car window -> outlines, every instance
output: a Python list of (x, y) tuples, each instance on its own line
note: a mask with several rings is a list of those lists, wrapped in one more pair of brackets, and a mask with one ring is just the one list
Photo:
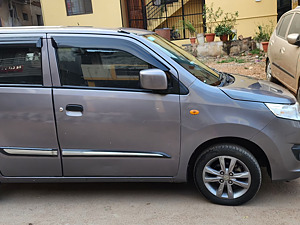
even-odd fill
[(293, 15), (294, 14), (289, 14), (285, 16), (282, 20), (278, 27), (277, 34), (279, 36), (283, 38), (285, 38), (286, 33), (291, 19)]
[(0, 84), (19, 84), (42, 85), (43, 81), (42, 73), (41, 56), (41, 49), (36, 47), (29, 47), (27, 48), (23, 46), (18, 47), (9, 45), (8, 46), (2, 45), (0, 48)]
[(175, 61), (188, 71), (197, 78), (203, 82), (210, 85), (216, 86), (220, 84), (221, 82), (221, 76), (216, 72), (205, 65), (201, 62), (195, 57), (191, 54), (183, 50), (183, 49), (161, 37), (155, 34), (150, 34), (152, 35), (144, 35), (143, 37), (155, 44), (158, 47)]
[(108, 49), (82, 48), (58, 48), (57, 52), (58, 54), (60, 78), (62, 86), (70, 85), (73, 86), (100, 87), (123, 88), (136, 89), (140, 89), (139, 73), (141, 70), (153, 68), (153, 66), (131, 54), (122, 50)]
[(300, 14), (296, 13), (292, 21), (288, 34), (292, 34), (295, 33), (300, 34)]

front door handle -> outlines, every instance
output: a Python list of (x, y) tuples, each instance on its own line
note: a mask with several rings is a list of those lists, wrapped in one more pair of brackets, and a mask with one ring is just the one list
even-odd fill
[(83, 106), (78, 104), (68, 104), (66, 107), (66, 115), (69, 116), (75, 117), (79, 117), (83, 115), (83, 110), (84, 112)]
[(69, 111), (79, 112), (83, 112), (83, 106), (82, 105), (74, 104), (69, 104), (66, 106), (66, 110)]

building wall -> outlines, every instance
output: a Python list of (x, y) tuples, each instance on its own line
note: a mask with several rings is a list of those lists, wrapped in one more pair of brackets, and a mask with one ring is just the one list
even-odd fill
[(210, 6), (212, 2), (216, 10), (219, 6), (226, 12), (232, 12), (239, 11), (239, 16), (236, 27), (237, 29), (238, 35), (242, 35), (245, 37), (254, 36), (258, 25), (263, 25), (269, 24), (271, 20), (275, 26), (277, 22), (277, 2), (274, 0), (261, 0), (259, 1), (253, 0), (206, 0), (206, 5)]
[[(38, 14), (42, 19), (42, 15), (41, 8), (38, 1), (32, 1), (33, 5), (21, 3), (13, 2), (10, 5), (8, 0), (4, 0), (0, 1), (0, 13), (1, 25), (6, 27), (15, 26), (33, 26), (40, 25), (37, 18)], [(10, 10), (14, 10), (13, 17), (11, 17)], [(27, 14), (27, 19), (24, 19), (23, 14)]]
[(1, 25), (4, 26), (12, 26), (12, 18), (10, 17), (8, 1), (2, 1), (0, 4), (0, 13)]
[[(111, 27), (115, 27), (128, 26), (126, 4), (126, 0), (92, 0), (93, 12), (92, 14), (88, 14), (68, 16), (67, 15), (65, 0), (41, 0), (42, 8), (43, 12), (44, 24), (48, 26), (62, 25), (71, 26), (78, 26)], [(242, 35), (245, 37), (254, 36), (258, 25), (268, 24), (271, 20), (275, 27), (277, 20), (277, 2), (274, 0), (262, 0), (258, 1), (254, 0), (205, 0), (206, 4), (210, 6), (213, 1), (214, 5), (214, 8), (221, 7), (226, 12), (232, 12), (239, 11), (239, 16), (236, 27), (237, 29), (238, 35)], [(198, 32), (203, 31), (200, 27), (202, 21), (195, 21), (191, 18), (197, 27)], [(169, 22), (179, 23), (175, 20)], [(202, 1), (199, 0), (200, 6)]]
[(122, 21), (121, 4), (120, 0), (108, 0), (110, 1), (102, 0), (92, 0), (93, 14), (88, 14), (67, 16), (67, 12), (66, 7), (65, 0), (41, 0), (44, 22), (45, 26), (55, 26), (59, 25), (72, 26), (83, 26), (106, 27), (122, 27)]
[[(39, 24), (37, 16), (39, 16), (38, 15), (42, 17), (41, 7), (35, 5), (31, 5), (27, 4), (25, 5), (16, 5), (16, 9), (18, 17), (18, 20), (22, 26), (35, 26), (42, 25), (44, 24)], [(24, 20), (23, 15), (23, 13), (26, 13), (28, 16), (28, 20)]]

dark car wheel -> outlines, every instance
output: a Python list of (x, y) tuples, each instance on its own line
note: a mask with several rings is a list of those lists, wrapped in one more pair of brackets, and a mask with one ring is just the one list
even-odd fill
[(272, 76), (271, 65), (271, 64), (269, 60), (268, 61), (266, 67), (266, 79), (271, 82), (275, 82), (277, 80)]
[(260, 188), (262, 178), (261, 175), (261, 171), (258, 163), (254, 156), (244, 148), (240, 146), (232, 144), (218, 144), (206, 149), (198, 158), (195, 164), (194, 171), (194, 180), (197, 187), (202, 194), (209, 200), (214, 203), (225, 205), (240, 205), (252, 199)]
[(298, 90), (296, 96), (296, 98), (299, 104), (300, 102), (300, 87), (299, 85)]

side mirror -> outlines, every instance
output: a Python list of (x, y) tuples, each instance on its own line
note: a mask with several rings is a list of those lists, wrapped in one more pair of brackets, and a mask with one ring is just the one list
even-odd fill
[(145, 89), (156, 90), (166, 90), (168, 87), (167, 77), (164, 71), (163, 71), (159, 69), (148, 69), (140, 71), (140, 81), (141, 87)]
[(287, 39), (288, 43), (294, 45), (298, 45), (299, 47), (300, 43), (300, 34), (292, 33), (294, 34), (289, 34), (287, 37)]

